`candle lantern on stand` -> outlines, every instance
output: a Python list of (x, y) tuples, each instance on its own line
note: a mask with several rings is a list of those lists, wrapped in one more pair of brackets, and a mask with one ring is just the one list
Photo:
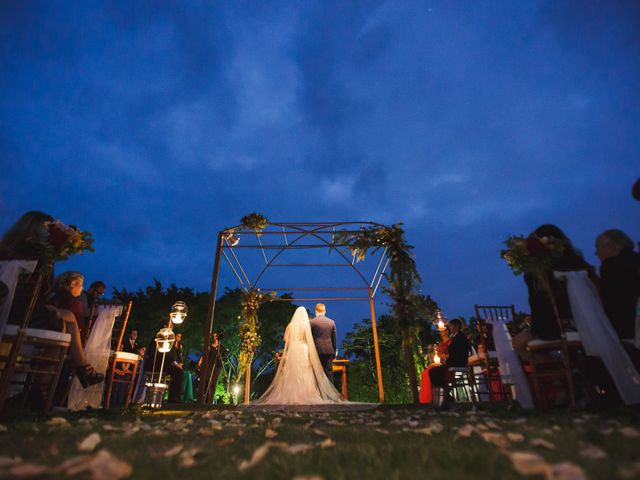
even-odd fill
[[(177, 301), (172, 307), (169, 317), (170, 319), (168, 327), (163, 328), (157, 332), (155, 340), (156, 348), (152, 373), (151, 378), (151, 382), (146, 384), (146, 391), (145, 404), (148, 408), (155, 409), (161, 409), (167, 387), (162, 378), (166, 354), (170, 352), (175, 342), (175, 334), (172, 329), (173, 325), (177, 325), (182, 324), (187, 315), (188, 310), (185, 302)], [(155, 371), (155, 366), (158, 353), (162, 354), (161, 363), (157, 381), (154, 383), (153, 375)]]

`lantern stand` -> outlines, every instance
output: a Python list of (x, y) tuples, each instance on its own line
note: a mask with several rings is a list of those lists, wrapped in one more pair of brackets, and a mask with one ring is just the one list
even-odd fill
[[(171, 313), (169, 315), (169, 323), (168, 327), (162, 328), (156, 335), (155, 341), (156, 343), (156, 351), (154, 355), (154, 362), (152, 371), (151, 382), (146, 384), (147, 392), (145, 399), (145, 404), (148, 408), (155, 409), (161, 409), (167, 387), (162, 381), (162, 376), (166, 354), (171, 351), (175, 340), (175, 334), (172, 328), (174, 324), (177, 325), (182, 324), (187, 315), (187, 307), (184, 301), (178, 301), (172, 307)], [(162, 353), (161, 367), (159, 372), (157, 384), (153, 382), (153, 373), (155, 370), (155, 364), (158, 352)]]

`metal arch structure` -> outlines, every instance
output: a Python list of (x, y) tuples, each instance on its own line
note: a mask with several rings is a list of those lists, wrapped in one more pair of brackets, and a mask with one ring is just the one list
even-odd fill
[[(210, 337), (213, 330), (220, 265), (223, 257), (229, 265), (241, 288), (247, 291), (253, 288), (265, 291), (295, 292), (293, 296), (275, 300), (290, 301), (369, 301), (380, 403), (385, 400), (379, 349), (374, 298), (384, 274), (389, 264), (389, 259), (385, 254), (387, 250), (383, 248), (372, 276), (366, 276), (358, 267), (355, 256), (350, 253), (343, 251), (349, 244), (335, 245), (333, 236), (338, 232), (357, 232), (366, 227), (374, 227), (386, 228), (384, 225), (367, 221), (358, 222), (268, 222), (267, 226), (259, 233), (242, 225), (222, 230), (218, 234), (207, 317), (205, 329), (201, 372), (198, 391), (198, 402), (204, 404), (206, 400), (206, 379), (212, 366), (208, 364), (209, 357)], [(290, 288), (282, 287), (275, 288), (263, 287), (260, 283), (269, 270), (282, 267), (290, 268), (311, 267), (348, 268), (354, 273), (359, 285), (350, 287), (322, 286)], [(281, 263), (277, 262), (287, 252), (309, 250), (323, 248), (338, 255), (339, 262), (327, 263)], [(235, 253), (246, 249), (259, 250), (265, 263), (252, 281)], [(250, 366), (246, 373), (244, 402), (249, 402), (250, 386)], [(304, 297), (304, 292), (323, 292), (320, 296)], [(254, 244), (241, 241), (253, 238)]]

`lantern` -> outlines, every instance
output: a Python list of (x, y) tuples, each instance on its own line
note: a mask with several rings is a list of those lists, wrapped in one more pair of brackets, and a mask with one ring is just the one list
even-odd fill
[(172, 307), (170, 314), (169, 314), (171, 322), (176, 325), (181, 324), (187, 316), (188, 309), (186, 303), (182, 301), (177, 301)]
[(171, 349), (175, 340), (175, 335), (173, 331), (169, 328), (162, 328), (157, 334), (155, 340), (157, 348), (157, 352), (162, 354), (168, 353)]

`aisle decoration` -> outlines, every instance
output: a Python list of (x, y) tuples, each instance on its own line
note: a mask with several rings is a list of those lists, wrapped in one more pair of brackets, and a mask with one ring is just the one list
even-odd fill
[(68, 226), (59, 220), (44, 222), (37, 232), (38, 241), (42, 248), (43, 256), (54, 261), (59, 261), (66, 260), (70, 257), (76, 254), (80, 254), (86, 251), (94, 252), (92, 245), (94, 240), (90, 232), (80, 230), (74, 226)]
[[(261, 340), (258, 330), (258, 312), (262, 304), (272, 301), (275, 296), (275, 292), (268, 292), (264, 293), (257, 289), (252, 289), (247, 291), (243, 291), (241, 299), (240, 332), (241, 344), (238, 359), (238, 373), (236, 383), (238, 382), (243, 374), (248, 374), (256, 351), (260, 344)], [(248, 384), (249, 380), (249, 375), (247, 375), (246, 383)]]
[(518, 236), (509, 236), (504, 242), (507, 248), (502, 250), (500, 254), (502, 259), (506, 260), (514, 275), (529, 274), (538, 280), (545, 281), (545, 274), (556, 265), (557, 261), (562, 257), (566, 243), (562, 240), (551, 237), (539, 237), (534, 234), (528, 237)]
[(406, 243), (402, 222), (391, 226), (379, 226), (361, 229), (355, 232), (345, 231), (335, 232), (333, 248), (346, 247), (358, 261), (364, 261), (368, 252), (374, 253), (384, 247), (390, 271), (384, 275), (390, 285), (383, 290), (393, 299), (392, 310), (398, 321), (402, 336), (405, 361), (415, 403), (418, 402), (417, 376), (413, 358), (413, 350), (414, 332), (420, 320), (432, 314), (433, 302), (430, 298), (414, 291), (421, 281), (412, 252), (413, 246)]

